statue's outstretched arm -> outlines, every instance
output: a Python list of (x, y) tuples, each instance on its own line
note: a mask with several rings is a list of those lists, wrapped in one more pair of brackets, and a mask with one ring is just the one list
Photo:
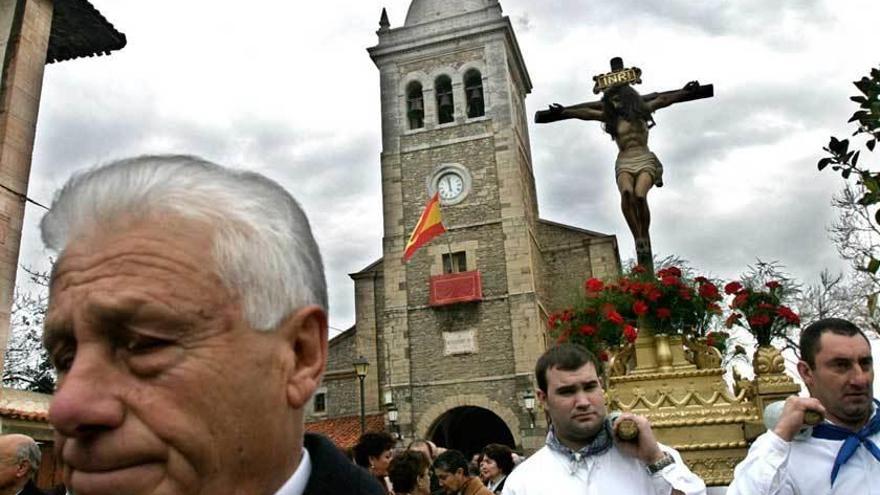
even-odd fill
[(652, 112), (682, 101), (686, 101), (694, 99), (695, 93), (700, 89), (700, 85), (698, 81), (689, 81), (682, 89), (660, 93), (654, 98), (645, 102)]

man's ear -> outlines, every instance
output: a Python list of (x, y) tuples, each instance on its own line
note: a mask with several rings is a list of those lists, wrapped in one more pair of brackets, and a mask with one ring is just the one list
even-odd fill
[(542, 405), (543, 407), (544, 405), (546, 410), (546, 404), (547, 394), (542, 390), (537, 388), (536, 392), (536, 396)]
[(813, 386), (814, 379), (813, 375), (814, 371), (804, 360), (800, 360), (797, 365), (797, 369), (801, 377), (808, 389)]
[(312, 305), (301, 309), (287, 319), (279, 330), (286, 341), (294, 352), (294, 363), (288, 374), (287, 389), (288, 401), (293, 408), (300, 409), (306, 404), (318, 387), (325, 369), (328, 351), (328, 326), (326, 312), (318, 306)]
[(19, 462), (15, 473), (17, 478), (24, 478), (29, 476), (31, 468), (31, 464), (29, 460), (26, 459)]

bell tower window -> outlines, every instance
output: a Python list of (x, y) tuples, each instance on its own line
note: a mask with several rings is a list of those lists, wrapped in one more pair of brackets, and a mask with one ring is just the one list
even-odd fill
[(479, 71), (474, 69), (467, 71), (464, 77), (465, 92), (467, 100), (467, 114), (468, 118), (480, 117), (485, 115), (484, 93), (483, 92), (482, 77)]
[(408, 85), (406, 94), (407, 98), (407, 116), (410, 129), (418, 129), (424, 127), (424, 103), (422, 86), (418, 81), (413, 81)]
[(435, 88), (438, 116), (438, 123), (441, 124), (449, 123), (454, 121), (454, 106), (452, 84), (451, 78), (444, 75), (439, 77), (435, 81)]

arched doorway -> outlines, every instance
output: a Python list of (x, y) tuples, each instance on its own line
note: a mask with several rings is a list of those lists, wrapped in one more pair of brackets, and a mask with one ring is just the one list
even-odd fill
[(473, 406), (463, 406), (451, 409), (438, 418), (431, 430), (430, 439), (437, 445), (461, 451), (469, 458), (489, 443), (500, 443), (515, 449), (514, 438), (505, 422), (493, 412), (484, 408)]

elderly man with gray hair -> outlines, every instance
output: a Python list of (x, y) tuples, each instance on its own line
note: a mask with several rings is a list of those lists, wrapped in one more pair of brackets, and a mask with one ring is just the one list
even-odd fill
[(57, 194), (41, 225), (43, 242), (59, 254), (52, 274), (44, 343), (60, 376), (48, 416), (58, 435), (57, 446), (64, 464), (64, 481), (77, 495), (216, 494), (255, 495), (382, 494), (382, 488), (364, 471), (350, 463), (326, 438), (304, 433), (304, 407), (321, 381), (327, 358), (327, 295), (321, 257), (304, 211), (282, 187), (258, 173), (232, 170), (190, 156), (148, 156), (114, 162), (74, 176)]
[(39, 469), (41, 457), (41, 452), (36, 442), (31, 437), (20, 434), (9, 434), (0, 436), (0, 495), (40, 495), (44, 493), (34, 484), (34, 479)]

